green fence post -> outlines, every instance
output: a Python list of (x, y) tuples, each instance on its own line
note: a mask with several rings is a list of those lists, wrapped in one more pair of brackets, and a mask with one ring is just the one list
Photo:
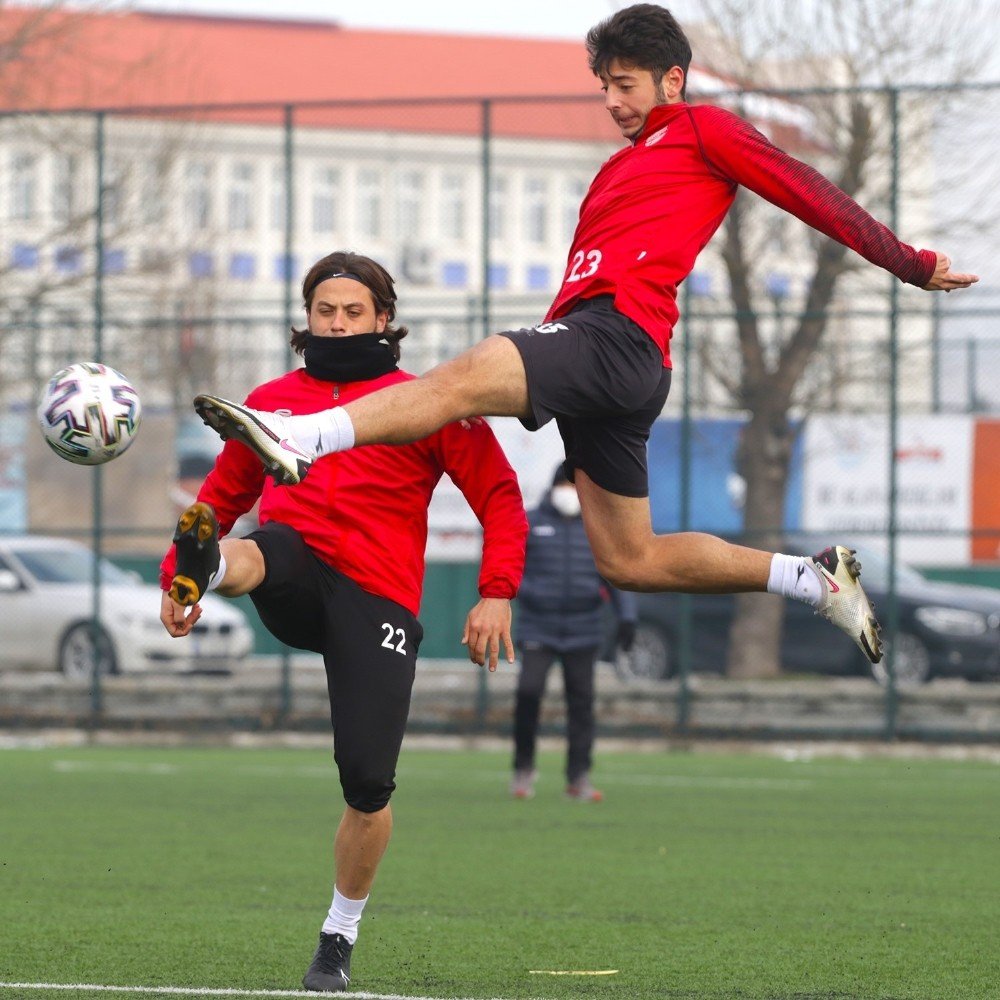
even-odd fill
[[(292, 367), (293, 361), (289, 333), (293, 320), (293, 302), (294, 286), (292, 272), (292, 256), (294, 249), (294, 192), (293, 185), (294, 163), (294, 106), (289, 104), (284, 108), (284, 161), (285, 183), (284, 272), (283, 279), (284, 304), (285, 364), (286, 370)], [(292, 711), (292, 698), (291, 655), (289, 647), (283, 643), (281, 648), (280, 669), (280, 699), (279, 722), (284, 722)]]
[(488, 98), (482, 101), (482, 158), (481, 162), (482, 172), (482, 195), (481, 256), (482, 260), (481, 283), (481, 298), (482, 338), (489, 336), (491, 329), (490, 271), (490, 242), (491, 236), (490, 221), (491, 151), (492, 103)]
[[(93, 654), (91, 697), (91, 722), (96, 726), (103, 711), (103, 695), (101, 674), (102, 650), (100, 618), (101, 604), (101, 581), (100, 566), (103, 548), (103, 478), (101, 465), (94, 466), (92, 484), (92, 546), (94, 557), (92, 573), (92, 589), (91, 634)], [(105, 112), (97, 112), (95, 120), (95, 193), (94, 264), (95, 270), (93, 295), (94, 325), (94, 360), (101, 363), (103, 356), (104, 291), (103, 280), (104, 232)]]
[[(888, 680), (886, 698), (885, 740), (893, 740), (897, 732), (899, 703), (895, 673), (893, 648), (898, 630), (898, 603), (896, 590), (898, 473), (896, 457), (898, 452), (899, 328), (899, 280), (890, 275), (889, 352), (890, 376), (889, 494), (888, 499), (888, 561), (889, 565), (886, 651)], [(891, 151), (890, 228), (898, 233), (900, 172), (899, 165), (900, 142), (899, 127), (899, 91), (891, 87), (888, 92), (891, 133)]]
[[(683, 364), (683, 381), (680, 462), (680, 531), (690, 531), (690, 503), (691, 449), (692, 438), (691, 427), (691, 315), (692, 297), (689, 281), (685, 281), (683, 287), (683, 313), (686, 318), (683, 330), (682, 356)], [(678, 675), (679, 680), (677, 714), (677, 729), (684, 733), (689, 725), (690, 713), (690, 672), (692, 641), (692, 599), (690, 593), (682, 593), (679, 597), (680, 605)]]

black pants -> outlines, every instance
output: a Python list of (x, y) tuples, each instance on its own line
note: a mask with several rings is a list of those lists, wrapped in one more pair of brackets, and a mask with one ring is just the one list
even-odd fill
[(346, 803), (359, 811), (371, 813), (385, 808), (395, 787), (395, 770), (406, 725), (418, 648), (424, 632), (412, 613), (397, 603), (362, 590), (355, 582), (318, 559), (292, 527), (271, 521), (246, 537), (258, 544), (265, 561), (265, 580), (249, 595), (269, 632), (288, 645), (322, 654), (326, 670), (334, 737), (334, 754)]
[(515, 713), (515, 770), (528, 770), (533, 767), (541, 702), (550, 666), (558, 659), (562, 665), (567, 712), (568, 751), (566, 765), (566, 779), (572, 783), (590, 770), (595, 732), (594, 711), (594, 674), (598, 646), (563, 652), (544, 646), (522, 647), (521, 669), (517, 689)]

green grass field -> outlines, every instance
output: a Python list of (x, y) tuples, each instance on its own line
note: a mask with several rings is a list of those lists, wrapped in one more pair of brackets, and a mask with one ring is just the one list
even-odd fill
[[(352, 973), (360, 996), (514, 998), (722, 998), (966, 1000), (1000, 997), (1000, 766), (984, 762), (885, 759), (788, 761), (761, 754), (601, 753), (595, 777), (608, 797), (596, 806), (563, 800), (559, 756), (543, 756), (538, 796), (527, 803), (507, 799), (507, 753), (406, 751), (401, 761), (394, 838), (364, 918)], [(331, 755), (317, 750), (93, 749), (0, 750), (0, 981), (9, 984), (84, 984), (245, 991), (297, 991), (330, 897), (332, 835), (342, 806)], [(154, 994), (7, 987), (0, 996), (48, 1000), (93, 1000)], [(540, 971), (618, 971), (601, 977), (535, 974)]]

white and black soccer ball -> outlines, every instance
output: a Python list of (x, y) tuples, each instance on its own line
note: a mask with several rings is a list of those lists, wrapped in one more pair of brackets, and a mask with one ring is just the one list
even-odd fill
[(89, 465), (103, 464), (122, 454), (134, 440), (141, 422), (141, 403), (134, 386), (118, 371), (103, 364), (87, 362), (71, 365), (57, 372), (48, 382), (37, 410), (37, 416), (46, 442), (61, 457), (76, 464)]

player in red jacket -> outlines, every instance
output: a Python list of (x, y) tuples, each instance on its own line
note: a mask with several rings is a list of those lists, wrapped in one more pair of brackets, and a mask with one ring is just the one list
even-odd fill
[[(484, 527), (479, 603), (468, 614), (463, 637), (473, 661), (495, 668), (501, 642), (513, 662), (510, 604), (523, 574), (527, 521), (516, 477), (486, 422), (475, 418), (451, 423), (402, 448), (374, 445), (325, 457), (314, 464), (307, 483), (293, 492), (268, 481), (258, 458), (239, 441), (228, 441), (194, 502), (179, 518), (174, 543), (161, 565), (162, 621), (172, 636), (188, 635), (202, 613), (197, 602), (208, 589), (230, 597), (249, 594), (267, 628), (285, 644), (323, 654), (331, 702), (335, 757), (347, 805), (335, 839), (335, 890), (316, 953), (303, 981), (307, 990), (343, 991), (349, 982), (350, 958), (362, 912), (392, 828), (390, 797), (410, 702), (417, 652), (424, 631), (417, 619), (423, 578), (428, 508), (435, 485), (446, 472), (460, 488)], [(308, 414), (414, 378), (396, 367), (405, 328), (394, 329), (395, 297), (392, 279), (379, 264), (358, 254), (337, 252), (315, 263), (302, 284), (308, 330), (293, 331), (292, 346), (304, 356), (305, 366), (251, 391), (248, 404), (295, 414)], [(243, 538), (220, 538), (260, 497), (260, 528)]]
[(804, 600), (852, 637), (871, 662), (881, 659), (879, 627), (860, 582), (860, 567), (850, 549), (834, 545), (811, 559), (758, 551), (697, 532), (655, 536), (651, 528), (646, 452), (649, 429), (666, 400), (670, 378), (669, 338), (677, 316), (676, 291), (729, 209), (742, 184), (905, 281), (926, 289), (947, 291), (970, 286), (978, 277), (954, 272), (946, 255), (908, 246), (812, 168), (777, 149), (752, 126), (722, 108), (688, 105), (684, 99), (691, 49), (682, 30), (668, 10), (648, 3), (621, 9), (587, 34), (590, 67), (601, 80), (608, 110), (629, 145), (611, 157), (596, 176), (582, 204), (563, 284), (542, 325), (495, 335), (417, 380), (311, 417), (285, 419), (210, 396), (196, 397), (195, 407), (209, 426), (248, 442), (280, 482), (298, 484), (315, 456), (374, 442), (400, 443), (420, 438), (446, 422), (473, 414), (514, 415), (532, 429), (555, 417), (580, 496), (585, 525), (600, 574), (620, 589), (714, 593), (766, 591)]

